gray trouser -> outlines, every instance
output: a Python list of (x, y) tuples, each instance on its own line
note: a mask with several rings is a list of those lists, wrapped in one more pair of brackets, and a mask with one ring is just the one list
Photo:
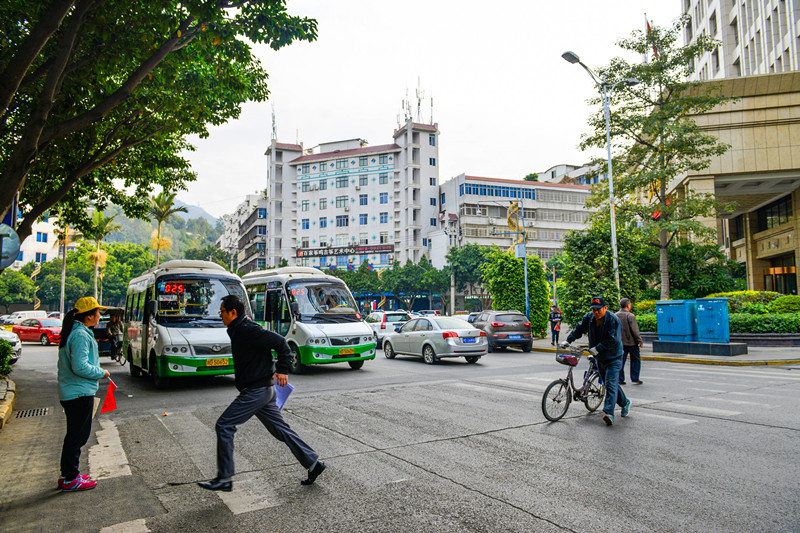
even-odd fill
[(243, 389), (230, 405), (222, 414), (216, 422), (218, 478), (231, 478), (235, 473), (233, 453), (234, 449), (233, 437), (236, 431), (236, 426), (242, 424), (255, 415), (275, 438), (285, 443), (304, 468), (308, 469), (318, 460), (318, 454), (299, 437), (284, 420), (276, 404), (276, 394), (274, 386)]

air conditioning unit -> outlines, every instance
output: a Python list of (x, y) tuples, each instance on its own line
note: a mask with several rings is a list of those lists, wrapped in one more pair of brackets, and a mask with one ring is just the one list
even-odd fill
[(349, 206), (345, 206), (344, 209), (345, 212), (349, 212), (350, 208)]
[(360, 185), (356, 185), (355, 188), (356, 190), (360, 190), (361, 186)]
[(312, 191), (314, 191), (318, 190), (318, 186), (316, 185), (314, 185), (310, 187), (311, 192)]

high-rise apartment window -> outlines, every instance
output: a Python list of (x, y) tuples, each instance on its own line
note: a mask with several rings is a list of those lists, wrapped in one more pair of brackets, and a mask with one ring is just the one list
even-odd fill
[(381, 224), (388, 223), (388, 212), (381, 212), (380, 215), (380, 219), (379, 219)]
[(436, 166), (436, 159), (434, 158), (429, 158), (429, 165), (432, 166)]
[(336, 187), (339, 188), (347, 187), (348, 185), (348, 177), (344, 176), (340, 177), (336, 177)]
[(310, 229), (310, 220), (306, 218), (301, 220), (301, 229), (308, 230), (306, 229)]
[(45, 253), (36, 252), (36, 257), (35, 261), (38, 263), (39, 262), (46, 262), (47, 260), (47, 254)]
[(323, 248), (328, 246), (329, 243), (327, 235), (320, 235), (319, 240), (319, 246)]
[(368, 175), (361, 175), (363, 176), (359, 176), (359, 186), (364, 186), (368, 185), (369, 178)]
[(325, 180), (321, 180), (319, 184), (319, 190), (326, 190), (327, 188), (327, 181)]
[(301, 211), (309, 211), (310, 207), (310, 201), (308, 200), (303, 200), (301, 203)]
[(431, 206), (435, 206), (437, 205), (437, 201), (436, 198), (430, 198), (429, 201)]
[(257, 217), (260, 219), (265, 219), (267, 210), (264, 208), (260, 208), (258, 209), (257, 210)]
[(379, 157), (379, 164), (387, 164), (388, 162), (388, 154), (380, 154)]
[(389, 239), (388, 234), (388, 232), (380, 232), (379, 237), (379, 242), (382, 244), (388, 243)]
[(436, 179), (435, 177), (431, 177), (430, 179), (429, 177), (429, 182), (431, 186), (436, 186)]
[(303, 182), (301, 185), (301, 192), (308, 192), (310, 187), (310, 184), (307, 182)]
[(319, 205), (319, 209), (323, 210), (326, 209), (327, 209), (328, 203), (327, 198), (320, 198)]
[(346, 267), (348, 263), (348, 256), (346, 255), (340, 255), (336, 256), (336, 263), (337, 267)]
[(441, 193), (440, 198), (440, 205), (444, 205), (445, 203), (445, 193)]
[(363, 232), (359, 234), (359, 244), (362, 245), (368, 245), (369, 243), (368, 233)]
[(321, 229), (327, 227), (327, 217), (320, 217), (319, 220), (319, 226)]
[(385, 253), (381, 254), (380, 255), (380, 264), (388, 264), (389, 262), (389, 255)]
[(388, 193), (382, 192), (379, 196), (379, 200), (380, 204), (387, 204), (388, 202)]
[(366, 194), (360, 194), (359, 197), (359, 205), (364, 206), (368, 205), (368, 195)]
[(258, 226), (257, 229), (257, 234), (260, 235), (265, 235), (267, 234), (267, 230), (266, 226)]
[(344, 195), (346, 196), (337, 196), (336, 199), (336, 207), (339, 208), (347, 207), (348, 205), (348, 196)]
[(349, 217), (346, 215), (340, 215), (336, 216), (336, 226), (339, 227), (348, 227), (349, 225)]
[(36, 241), (46, 243), (47, 241), (47, 233), (41, 232), (37, 232), (36, 237)]
[(429, 145), (432, 146), (436, 146), (436, 135), (432, 133), (430, 134), (429, 135)]
[(336, 236), (335, 245), (338, 247), (342, 246), (346, 246), (348, 244), (349, 236), (348, 234), (344, 233), (342, 234), (337, 234)]
[(368, 215), (363, 213), (359, 215), (359, 221), (360, 225), (367, 225), (368, 223)]
[(359, 165), (360, 167), (364, 167), (368, 165), (368, 157), (364, 156), (360, 156), (362, 157), (359, 157)]
[(309, 238), (307, 237), (303, 237), (301, 240), (301, 248), (305, 248), (304, 249), (309, 247)]
[(310, 165), (308, 164), (303, 164), (301, 168), (301, 173), (304, 174), (308, 174), (310, 171)]
[(383, 185), (388, 184), (388, 174), (386, 173), (382, 173), (380, 174), (379, 175), (379, 184)]
[(433, 226), (437, 226), (437, 222), (436, 218), (430, 218), (430, 225)]
[(348, 168), (347, 160), (345, 159), (339, 159), (337, 160), (336, 161), (336, 169), (344, 169)]

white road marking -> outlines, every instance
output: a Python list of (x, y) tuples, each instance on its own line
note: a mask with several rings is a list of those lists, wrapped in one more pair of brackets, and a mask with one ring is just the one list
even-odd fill
[(757, 393), (735, 392), (729, 392), (728, 394), (741, 396), (754, 397), (770, 398), (774, 397), (774, 394)]
[(96, 432), (97, 444), (89, 448), (89, 468), (93, 479), (99, 480), (132, 475), (128, 460), (122, 446), (118, 431), (114, 422), (100, 417), (99, 422), (102, 429)]
[(674, 425), (685, 425), (695, 423), (697, 423), (697, 420), (681, 418), (672, 416), (660, 415), (651, 413), (646, 410), (642, 409), (637, 409), (639, 410), (632, 411), (630, 417), (633, 418), (643, 417), (648, 418), (654, 418), (666, 421)]
[(527, 392), (515, 391), (487, 385), (480, 385), (476, 384), (459, 382), (460, 383), (454, 383), (453, 386), (463, 388), (480, 391), (483, 393), (490, 392), (494, 394), (507, 395), (521, 397), (528, 399), (531, 399), (531, 394)]
[(691, 390), (704, 392), (713, 393), (725, 393), (729, 391), (722, 390), (703, 388), (689, 388), (686, 390)]
[(711, 401), (722, 402), (728, 404), (743, 405), (754, 406), (762, 408), (770, 409), (774, 408), (774, 406), (760, 402), (749, 401), (739, 400), (732, 400), (727, 398), (721, 397), (707, 397), (702, 399)]
[(757, 371), (755, 370), (746, 370), (738, 368), (732, 368), (718, 367), (713, 370), (700, 369), (694, 368), (659, 368), (659, 372), (666, 372), (692, 374), (697, 374), (714, 376), (720, 378), (736, 377), (749, 378), (755, 378), (785, 381), (800, 381), (800, 376), (794, 376), (784, 372), (767, 369)]
[(100, 530), (100, 533), (149, 533), (151, 530), (147, 527), (145, 519), (137, 519), (131, 521), (120, 523), (105, 527)]
[[(187, 412), (181, 412), (158, 418), (205, 478), (210, 478), (216, 475), (216, 434), (214, 429), (201, 422), (194, 414)], [(234, 515), (264, 509), (280, 505), (285, 502), (274, 490), (270, 489), (270, 482), (262, 472), (246, 472), (253, 469), (250, 462), (242, 455), (234, 451), (234, 461), (237, 471), (245, 473), (237, 475), (233, 478), (233, 492), (214, 492)], [(250, 423), (260, 423), (254, 416)], [(265, 430), (264, 438), (272, 438)]]
[[(487, 383), (493, 383), (509, 385), (516, 387), (521, 388), (532, 390), (539, 392), (541, 392), (542, 389), (536, 387), (531, 384), (519, 381), (509, 380), (499, 378), (487, 380)], [(551, 382), (556, 380), (548, 380)]]
[(741, 412), (699, 406), (690, 404), (673, 402), (665, 402), (657, 405), (660, 407), (669, 407), (683, 411), (688, 411), (690, 415), (694, 413), (702, 415), (727, 416), (734, 416), (742, 414)]
[(526, 380), (539, 381), (550, 383), (558, 379), (561, 379), (558, 377), (546, 378), (542, 377), (533, 376), (529, 377), (522, 378)]

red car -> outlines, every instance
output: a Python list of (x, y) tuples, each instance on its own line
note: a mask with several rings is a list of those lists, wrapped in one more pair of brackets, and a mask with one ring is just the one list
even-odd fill
[(18, 335), (21, 341), (41, 342), (42, 345), (46, 346), (52, 343), (59, 344), (62, 324), (61, 319), (43, 318), (41, 319), (29, 319), (23, 320), (20, 324), (14, 325), (12, 331)]

